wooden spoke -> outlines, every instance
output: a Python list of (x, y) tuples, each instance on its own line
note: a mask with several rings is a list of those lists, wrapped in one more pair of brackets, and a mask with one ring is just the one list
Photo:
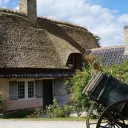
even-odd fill
[[(86, 119), (86, 127), (88, 128), (92, 128), (96, 125), (98, 120), (100, 116), (100, 114), (102, 110), (101, 109), (102, 107), (98, 105), (100, 104), (97, 104), (95, 101), (90, 107), (87, 114)], [(100, 112), (93, 112), (96, 111), (98, 108), (99, 110), (100, 108)], [(92, 120), (95, 118), (95, 119), (93, 122)]]
[[(122, 100), (112, 104), (106, 108), (102, 114), (101, 115), (98, 121), (96, 128), (128, 128), (128, 122), (127, 124), (128, 119), (128, 115), (123, 114), (123, 109), (126, 107), (124, 107), (127, 103), (128, 105), (128, 99), (124, 100)], [(104, 119), (108, 122), (106, 124), (102, 123)], [(126, 112), (128, 111), (126, 108)]]

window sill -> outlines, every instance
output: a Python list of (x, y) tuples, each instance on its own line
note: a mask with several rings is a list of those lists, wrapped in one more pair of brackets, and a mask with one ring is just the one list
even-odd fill
[(67, 63), (68, 67), (73, 68), (73, 64), (68, 64)]
[(37, 99), (35, 96), (34, 98), (30, 98), (18, 99), (16, 100), (32, 100)]

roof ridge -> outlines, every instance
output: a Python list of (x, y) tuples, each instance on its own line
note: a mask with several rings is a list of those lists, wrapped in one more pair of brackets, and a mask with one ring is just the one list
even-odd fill
[(40, 18), (46, 21), (51, 22), (57, 24), (61, 24), (59, 25), (63, 24), (61, 25), (67, 25), (68, 26), (77, 28), (82, 29), (88, 31), (86, 28), (77, 24), (67, 21), (55, 20), (50, 18), (44, 17), (38, 17), (36, 18)]
[[(55, 23), (56, 24), (68, 25), (67, 26), (78, 28), (81, 29), (88, 31), (86, 28), (77, 24), (67, 21), (56, 20), (46, 17), (36, 17), (39, 18), (44, 19), (44, 20)], [(7, 9), (3, 8), (0, 8), (0, 12), (11, 14), (22, 16), (26, 18), (27, 16), (27, 15), (16, 10)]]
[(97, 48), (91, 49), (92, 50), (102, 50), (107, 49), (120, 48), (124, 48), (126, 46), (124, 45), (120, 45), (118, 46), (109, 46)]

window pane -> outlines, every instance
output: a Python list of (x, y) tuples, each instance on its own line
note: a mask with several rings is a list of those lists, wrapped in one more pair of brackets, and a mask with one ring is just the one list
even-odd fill
[(24, 81), (20, 81), (16, 84), (18, 84), (18, 99), (22, 99), (25, 98), (25, 82)]
[(34, 96), (34, 81), (28, 81), (28, 98), (33, 98)]

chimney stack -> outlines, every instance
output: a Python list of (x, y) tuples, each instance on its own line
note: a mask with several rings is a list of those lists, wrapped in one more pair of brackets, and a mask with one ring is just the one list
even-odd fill
[(37, 9), (36, 0), (20, 0), (19, 10), (21, 13), (25, 13), (27, 15), (30, 22), (33, 26), (36, 26), (37, 20)]
[(128, 55), (128, 26), (125, 26), (124, 29), (124, 35), (125, 47), (125, 53), (123, 54)]

